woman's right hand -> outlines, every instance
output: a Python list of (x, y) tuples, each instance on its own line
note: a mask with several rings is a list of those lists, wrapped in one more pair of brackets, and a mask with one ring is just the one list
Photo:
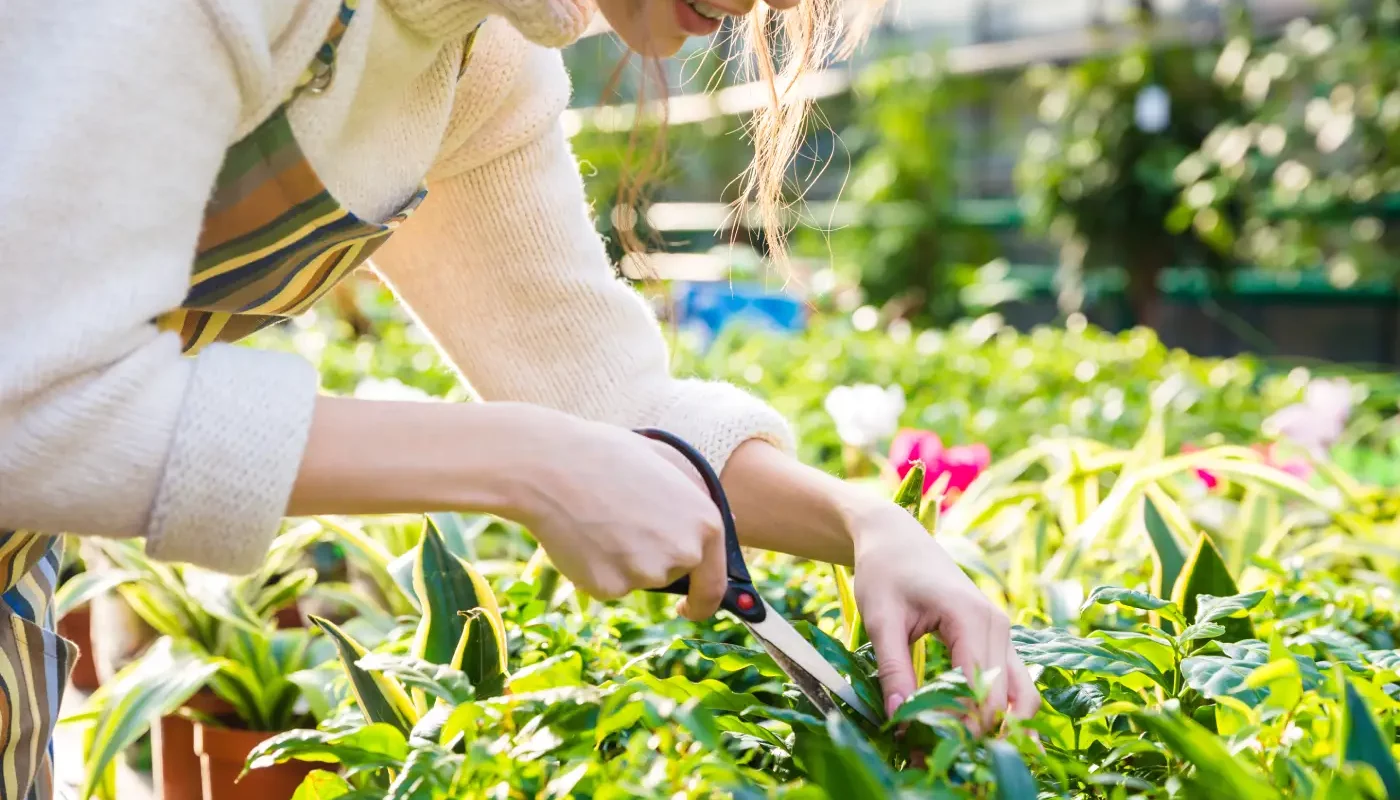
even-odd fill
[(727, 587), (726, 553), (718, 510), (694, 472), (672, 448), (620, 427), (592, 422), (541, 406), (504, 402), (458, 403), (377, 401), (322, 396), (318, 400), (310, 437), (288, 508), (288, 516), (417, 513), (431, 509), (488, 512), (529, 526), (558, 569), (585, 593), (609, 600), (635, 590), (665, 587), (683, 575), (691, 575), (691, 591), (680, 612), (697, 621), (715, 613)]
[(715, 614), (727, 588), (726, 552), (719, 509), (696, 478), (671, 457), (672, 449), (629, 430), (551, 412), (521, 410), (534, 418), (519, 453), (513, 517), (531, 530), (559, 570), (584, 592), (602, 599), (615, 599), (635, 590), (661, 588), (689, 574), (690, 592), (680, 611), (696, 621)]

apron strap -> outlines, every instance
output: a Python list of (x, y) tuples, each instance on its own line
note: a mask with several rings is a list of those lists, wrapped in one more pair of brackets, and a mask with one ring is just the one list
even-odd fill
[(289, 100), (297, 96), (303, 91), (318, 93), (324, 92), (330, 85), (334, 76), (336, 55), (340, 44), (356, 11), (358, 0), (343, 0), (322, 44), (290, 93)]

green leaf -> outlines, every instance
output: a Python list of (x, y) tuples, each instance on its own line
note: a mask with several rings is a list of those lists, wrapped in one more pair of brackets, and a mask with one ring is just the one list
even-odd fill
[(317, 571), (311, 567), (289, 573), (272, 585), (259, 592), (253, 604), (253, 609), (259, 618), (267, 618), (291, 604), (307, 592), (316, 582), (318, 578)]
[(334, 710), (346, 697), (343, 690), (345, 682), (336, 680), (344, 673), (336, 661), (332, 661), (310, 669), (300, 670), (287, 675), (287, 679), (298, 687), (301, 695), (307, 702), (312, 716), (317, 719), (326, 719), (333, 715)]
[(883, 695), (877, 680), (858, 662), (854, 654), (830, 636), (818, 628), (805, 621), (794, 621), (793, 625), (804, 638), (811, 642), (820, 655), (837, 669), (851, 684), (859, 699), (872, 709), (881, 709), (885, 707)]
[(830, 798), (884, 798), (893, 796), (895, 784), (894, 775), (868, 741), (852, 725), (837, 714), (828, 717), (825, 732), (811, 732), (795, 737), (794, 755), (810, 781), (825, 790)]
[(916, 720), (929, 724), (935, 723), (943, 715), (961, 715), (967, 711), (967, 701), (974, 699), (974, 693), (961, 673), (948, 673), (920, 687), (898, 707), (895, 713), (887, 722), (886, 727), (891, 728)]
[(1053, 629), (1031, 632), (1024, 628), (1018, 627), (1013, 629), (1012, 639), (1018, 653), (1025, 662), (1048, 667), (1055, 667), (1073, 672), (1083, 672), (1120, 677), (1134, 673), (1142, 673), (1164, 686), (1167, 682), (1161, 671), (1144, 656), (1110, 646), (1112, 642), (1079, 638), (1065, 632)]
[(449, 551), (470, 562), (476, 559), (475, 541), (489, 528), (493, 521), (490, 516), (446, 512), (426, 514), (428, 520), (440, 533)]
[(1196, 624), (1214, 622), (1244, 614), (1257, 606), (1264, 600), (1268, 593), (1261, 590), (1244, 594), (1238, 594), (1227, 597), (1219, 597), (1203, 594), (1197, 596)]
[(293, 795), (291, 800), (333, 800), (351, 792), (353, 787), (343, 778), (336, 774), (322, 770), (314, 770), (306, 777)]
[(316, 730), (294, 730), (277, 735), (257, 745), (249, 754), (245, 771), (269, 767), (292, 760), (325, 763), (338, 763), (355, 770), (399, 767), (407, 756), (409, 748), (403, 733), (392, 725), (372, 723), (349, 731), (331, 732)]
[(90, 736), (88, 748), (83, 758), (86, 772), (80, 797), (85, 800), (99, 790), (119, 755), (147, 732), (152, 721), (171, 713), (188, 701), (219, 670), (219, 664), (206, 656), (178, 648), (170, 638), (161, 638), (137, 661), (129, 665), (90, 699), (101, 711)]
[(1079, 720), (1095, 712), (1107, 702), (1110, 689), (1105, 682), (1086, 682), (1072, 684), (1060, 688), (1044, 690), (1043, 695), (1046, 702), (1057, 711), (1073, 720)]
[(562, 770), (552, 778), (545, 788), (543, 800), (561, 800), (575, 796), (572, 793), (574, 788), (587, 774), (592, 765), (586, 761), (566, 770)]
[[(417, 552), (413, 576), (414, 588), (423, 612), (414, 640), (413, 655), (434, 663), (458, 665), (480, 689), (487, 685), (487, 670), (484, 662), (478, 671), (463, 665), (464, 656), (473, 664), (490, 654), (498, 661), (490, 673), (503, 676), (506, 671), (504, 626), (495, 597), (486, 581), (469, 564), (450, 552), (430, 517)], [(471, 617), (479, 618), (495, 632), (490, 636), (472, 636), (469, 652), (460, 652), (470, 621), (467, 614), (481, 608), (483, 614)]]
[(694, 682), (681, 675), (663, 679), (648, 673), (639, 673), (629, 681), (631, 685), (645, 689), (681, 704), (695, 699), (701, 708), (739, 714), (750, 708), (762, 704), (753, 694), (737, 692), (720, 682), (710, 679)]
[(1016, 748), (1006, 741), (994, 739), (987, 742), (986, 746), (991, 759), (992, 772), (996, 782), (997, 800), (1035, 800), (1038, 796), (1038, 787), (1021, 754)]
[(1170, 749), (1195, 767), (1194, 782), (1221, 797), (1228, 797), (1234, 800), (1273, 800), (1279, 794), (1270, 787), (1266, 780), (1233, 756), (1215, 736), (1195, 722), (1182, 716), (1152, 711), (1137, 711), (1129, 714), (1135, 723), (1160, 740)]
[(865, 643), (866, 634), (856, 601), (851, 575), (845, 567), (840, 565), (832, 565), (839, 604), (841, 610), (843, 625), (847, 640), (847, 647), (853, 650)]
[(1226, 633), (1225, 627), (1214, 622), (1198, 622), (1185, 629), (1177, 639), (1182, 643), (1219, 638)]
[(1391, 750), (1391, 743), (1382, 734), (1368, 706), (1352, 682), (1339, 672), (1337, 677), (1345, 684), (1345, 732), (1344, 757), (1347, 762), (1365, 764), (1377, 772), (1389, 797), (1400, 797), (1400, 773)]
[(1083, 605), (1084, 610), (1095, 604), (1117, 604), (1137, 609), (1151, 611), (1159, 611), (1165, 616), (1184, 625), (1185, 619), (1176, 604), (1141, 591), (1108, 586), (1103, 586), (1095, 588)]
[[(1199, 597), (1204, 595), (1217, 598), (1232, 597), (1239, 594), (1238, 588), (1230, 574), (1220, 554), (1207, 535), (1201, 534), (1179, 577), (1173, 593), (1173, 600), (1187, 618), (1199, 621), (1214, 621), (1200, 619), (1197, 610)], [(1231, 642), (1255, 638), (1253, 626), (1248, 618), (1229, 618), (1223, 624), (1227, 631), (1220, 639)]]
[(824, 720), (816, 716), (796, 710), (767, 705), (757, 705), (741, 713), (743, 717), (755, 717), (780, 721), (794, 727), (819, 728), (824, 727)]
[(753, 667), (764, 677), (787, 680), (788, 676), (776, 662), (766, 651), (725, 643), (691, 639), (680, 640), (686, 646), (697, 651), (706, 658), (714, 661), (719, 668), (727, 672), (738, 672), (748, 667)]
[(518, 670), (509, 680), (509, 685), (513, 693), (524, 693), (559, 687), (583, 685), (582, 658), (578, 651), (569, 651)]
[(428, 745), (413, 750), (403, 764), (400, 772), (384, 796), (384, 800), (419, 800), (423, 798), (446, 797), (459, 764), (463, 761), (463, 757), (449, 752), (437, 746)]
[(1255, 669), (1246, 680), (1244, 685), (1249, 688), (1267, 690), (1271, 704), (1277, 708), (1292, 710), (1302, 697), (1303, 685), (1299, 663), (1284, 650), (1275, 660)]
[(403, 595), (410, 603), (415, 611), (422, 613), (422, 606), (421, 599), (414, 587), (414, 572), (419, 556), (419, 548), (415, 547), (393, 559), (387, 566), (387, 572)]
[(1209, 699), (1224, 695), (1235, 695), (1248, 705), (1257, 705), (1263, 697), (1261, 693), (1248, 687), (1246, 683), (1249, 677), (1260, 665), (1218, 656), (1208, 655), (1185, 658), (1182, 663), (1182, 673), (1188, 685)]
[(1165, 596), (1169, 594), (1187, 560), (1187, 552), (1179, 533), (1168, 525), (1164, 512), (1177, 521), (1177, 526), (1184, 525), (1185, 532), (1190, 530), (1189, 520), (1181, 510), (1159, 486), (1152, 485), (1147, 488), (1144, 506), (1144, 523), (1153, 548), (1154, 576), (1153, 588), (1158, 595)]
[(401, 656), (382, 653), (371, 653), (362, 657), (356, 662), (359, 667), (369, 672), (379, 673), (397, 680), (406, 687), (424, 692), (454, 705), (474, 700), (474, 688), (467, 676), (457, 669), (408, 656)]
[(436, 526), (429, 519), (414, 559), (413, 586), (422, 614), (412, 651), (416, 657), (438, 664), (450, 664), (467, 622), (459, 613), (481, 606), (476, 588), (463, 563), (448, 550)]
[(60, 620), (76, 609), (114, 588), (140, 579), (140, 573), (121, 570), (90, 570), (81, 573), (64, 582), (55, 593), (52, 602), (56, 619)]
[[(1197, 655), (1182, 660), (1182, 673), (1189, 686), (1204, 695), (1212, 698), (1231, 694), (1250, 705), (1256, 705), (1263, 700), (1263, 692), (1249, 682), (1253, 673), (1270, 662), (1271, 657), (1269, 645), (1259, 640), (1248, 640), (1237, 643), (1220, 642), (1219, 646), (1226, 655)], [(1314, 661), (1309, 657), (1291, 654), (1297, 665), (1304, 689), (1316, 689), (1322, 682), (1322, 676)]]
[(1094, 604), (1119, 604), (1143, 610), (1158, 610), (1171, 605), (1171, 601), (1163, 600), (1141, 591), (1108, 586), (1100, 586), (1093, 590), (1083, 605), (1084, 609)]
[(415, 747), (422, 743), (439, 744), (444, 745), (448, 744), (443, 739), (443, 733), (456, 710), (459, 706), (453, 706), (443, 702), (437, 702), (418, 720), (410, 734), (409, 739), (410, 746)]
[(370, 722), (390, 724), (406, 735), (409, 731), (418, 714), (411, 700), (401, 685), (381, 674), (369, 672), (358, 666), (358, 661), (367, 654), (367, 650), (332, 623), (313, 615), (310, 620), (318, 625), (335, 643), (341, 664), (349, 678), (351, 690), (361, 711)]
[(924, 491), (926, 468), (922, 461), (915, 461), (901, 483), (894, 496), (894, 502), (918, 520), (920, 515)]
[(451, 658), (451, 664), (466, 674), (476, 688), (476, 696), (480, 699), (498, 696), (505, 691), (507, 676), (505, 668), (505, 647), (504, 634), (497, 617), (493, 617), (487, 608), (478, 608), (462, 614), (466, 622), (461, 638)]

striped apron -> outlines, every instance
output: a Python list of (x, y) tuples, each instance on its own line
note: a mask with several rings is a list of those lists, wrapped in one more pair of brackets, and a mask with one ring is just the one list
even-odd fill
[[(288, 115), (289, 106), (299, 95), (324, 91), (334, 76), (336, 50), (355, 12), (357, 0), (344, 0), (325, 40), (286, 101), (255, 130), (229, 148), (209, 200), (193, 266), (190, 289), (182, 306), (155, 319), (160, 330), (178, 332), (188, 355), (215, 341), (230, 342), (306, 310), (364, 262), (426, 197), (421, 187), (394, 216), (383, 222), (365, 221), (340, 204), (323, 185), (293, 136)], [(52, 601), (62, 553), (62, 537), (25, 531), (0, 531), (0, 734), (0, 800), (49, 800), (55, 795), (52, 731), (69, 673), (78, 653), (75, 646), (57, 634)], [(462, 68), (470, 52), (472, 33), (463, 52)]]

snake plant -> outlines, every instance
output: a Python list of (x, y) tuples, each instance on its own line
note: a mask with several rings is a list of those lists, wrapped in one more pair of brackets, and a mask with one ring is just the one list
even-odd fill
[(298, 676), (331, 656), (331, 646), (310, 630), (277, 630), (273, 615), (300, 597), (316, 580), (315, 570), (296, 567), (303, 551), (324, 532), (317, 524), (306, 524), (293, 528), (276, 539), (262, 568), (248, 576), (232, 577), (187, 565), (164, 564), (147, 557), (141, 542), (91, 539), (90, 546), (110, 564), (111, 569), (89, 572), (93, 581), (117, 582), (116, 592), (160, 637), (144, 654), (91, 696), (84, 712), (66, 720), (90, 723), (84, 754), (86, 772), (80, 797), (113, 798), (114, 770), (118, 756), (146, 732), (154, 719), (176, 711), (201, 689), (209, 689), (232, 706), (240, 722), (249, 729), (280, 731), (309, 721), (301, 685), (316, 686)]

